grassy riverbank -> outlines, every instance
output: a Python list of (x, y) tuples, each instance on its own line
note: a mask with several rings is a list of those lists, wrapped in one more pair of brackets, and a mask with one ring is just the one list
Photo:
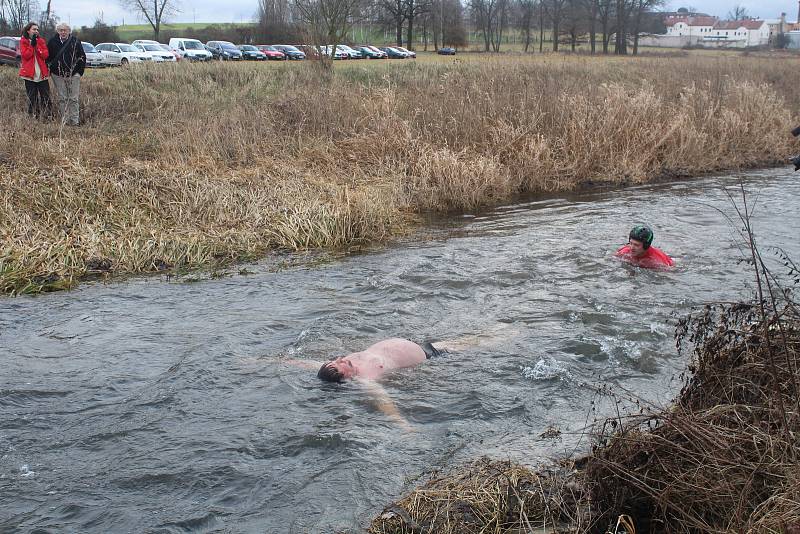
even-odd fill
[(405, 231), (422, 212), (462, 212), (507, 201), (523, 192), (571, 190), (587, 183), (643, 183), (663, 176), (689, 175), (782, 162), (792, 149), (789, 135), (800, 101), (798, 59), (699, 55), (680, 57), (598, 58), (554, 55), (526, 56), (422, 57), (415, 62), (342, 62), (329, 83), (321, 83), (310, 63), (181, 65), (92, 71), (83, 79), (84, 125), (74, 130), (32, 122), (25, 114), (24, 89), (11, 68), (0, 69), (0, 80), (11, 89), (1, 104), (0, 123), (7, 135), (0, 148), (0, 290), (5, 293), (33, 292), (69, 287), (86, 275), (188, 269), (261, 256), (270, 250), (343, 247), (384, 240)]

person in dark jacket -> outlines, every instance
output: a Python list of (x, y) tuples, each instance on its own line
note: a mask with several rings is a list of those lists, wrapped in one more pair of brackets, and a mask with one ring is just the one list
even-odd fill
[(20, 44), (21, 66), (19, 75), (25, 82), (26, 92), (29, 100), (28, 113), (36, 117), (49, 116), (51, 109), (51, 102), (49, 90), (49, 71), (46, 63), (49, 53), (44, 39), (40, 37), (38, 24), (30, 21), (23, 29)]
[(86, 63), (86, 56), (80, 41), (75, 35), (71, 34), (71, 27), (65, 23), (59, 23), (56, 27), (57, 34), (46, 44), (49, 51), (49, 63), (51, 75), (56, 90), (59, 109), (64, 123), (75, 126), (79, 125), (79, 101), (80, 83)]

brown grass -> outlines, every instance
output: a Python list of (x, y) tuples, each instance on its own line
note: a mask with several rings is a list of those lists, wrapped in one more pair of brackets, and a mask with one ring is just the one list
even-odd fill
[(698, 55), (670, 58), (597, 58), (545, 54), (534, 56), (422, 57), (415, 62), (343, 62), (330, 84), (320, 84), (307, 64), (176, 65), (91, 72), (84, 79), (82, 96), (85, 125), (77, 129), (63, 129), (56, 123), (34, 124), (24, 115), (25, 93), (11, 68), (0, 71), (0, 79), (11, 89), (1, 104), (0, 123), (8, 134), (0, 152), (0, 291), (14, 293), (67, 287), (91, 271), (134, 273), (176, 267), (188, 268), (261, 255), (273, 248), (343, 247), (391, 238), (424, 211), (464, 211), (500, 203), (526, 192), (573, 189), (587, 182), (615, 184), (640, 183), (663, 176), (689, 175), (775, 163), (789, 154), (799, 78), (796, 59)]
[(388, 507), (373, 521), (368, 530), (369, 534), (414, 534), (425, 533), (448, 534), (498, 534), (524, 532), (551, 532), (558, 528), (565, 528), (578, 518), (563, 513), (569, 509), (576, 509), (575, 497), (582, 495), (580, 491), (573, 492), (574, 487), (568, 483), (573, 474), (568, 468), (536, 472), (515, 463), (481, 458), (467, 465), (458, 467), (444, 473), (434, 473), (427, 482), (402, 499)]

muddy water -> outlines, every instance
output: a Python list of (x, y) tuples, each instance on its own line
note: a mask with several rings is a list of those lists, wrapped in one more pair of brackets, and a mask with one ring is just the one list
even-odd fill
[[(672, 336), (675, 317), (701, 302), (741, 298), (752, 289), (730, 221), (733, 211), (725, 191), (743, 179), (756, 204), (755, 223), (762, 247), (778, 244), (800, 258), (799, 181), (785, 169), (519, 203), (485, 213), (438, 221), (424, 235), (376, 252), (305, 267), (248, 266), (254, 274), (193, 282), (148, 278), (107, 285), (90, 283), (72, 292), (0, 301), (0, 532), (357, 532), (386, 503), (412, 487), (420, 473), (485, 454), (528, 462), (585, 447), (584, 425), (612, 408), (594, 393), (600, 385), (634, 392), (656, 403), (666, 403), (679, 385), (673, 378), (686, 363), (675, 353)], [(368, 392), (356, 385), (322, 385), (311, 371), (284, 363), (285, 359), (322, 360), (392, 336), (435, 340), (473, 337), (474, 347), (387, 377), (383, 386), (416, 431), (405, 432), (376, 409)], [(648, 221), (656, 230), (656, 244), (677, 259), (678, 269), (665, 274), (626, 267), (610, 257), (633, 221)], [(559, 439), (539, 437), (551, 425), (561, 430)]]

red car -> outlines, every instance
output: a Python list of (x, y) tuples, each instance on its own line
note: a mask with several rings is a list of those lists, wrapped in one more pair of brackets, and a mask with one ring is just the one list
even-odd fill
[(18, 67), (20, 66), (21, 57), (20, 52), (20, 37), (0, 37), (0, 64), (9, 64)]
[(256, 49), (257, 48), (266, 55), (268, 60), (285, 60), (288, 58), (284, 53), (273, 46), (269, 45), (257, 45)]

